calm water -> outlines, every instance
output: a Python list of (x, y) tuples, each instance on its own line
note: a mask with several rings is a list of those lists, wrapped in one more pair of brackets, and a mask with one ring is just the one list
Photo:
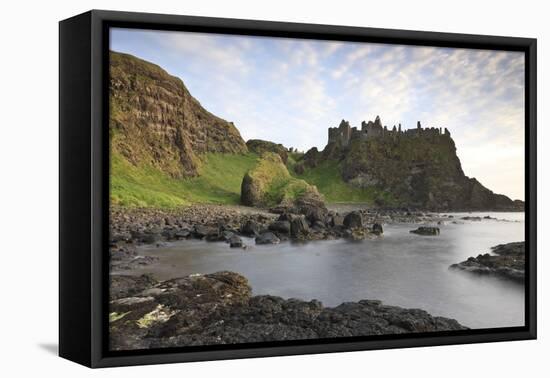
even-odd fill
[(142, 248), (139, 253), (160, 257), (159, 264), (142, 268), (137, 273), (151, 273), (160, 280), (197, 273), (209, 273), (222, 270), (239, 272), (248, 278), (255, 294), (270, 294), (288, 298), (319, 299), (327, 306), (334, 306), (346, 301), (357, 301), (363, 299), (378, 299), (387, 304), (424, 309), (432, 314), (454, 318), (464, 325), (474, 328), (520, 326), (524, 324), (524, 286), (491, 277), (479, 277), (462, 272), (448, 270), (449, 265), (462, 261), (468, 257), (488, 252), (490, 247), (498, 244), (524, 240), (524, 213), (454, 213), (455, 219), (467, 215), (485, 216), (490, 215), (501, 220), (466, 221), (462, 224), (441, 224), (441, 235), (437, 237), (420, 236), (408, 233), (418, 225), (385, 225), (383, 238), (358, 242), (338, 241), (321, 241), (302, 244), (283, 243), (275, 246), (254, 246), (253, 239), (244, 239), (252, 248), (248, 250), (230, 249), (226, 243), (210, 243), (193, 240), (174, 243), (162, 248)]

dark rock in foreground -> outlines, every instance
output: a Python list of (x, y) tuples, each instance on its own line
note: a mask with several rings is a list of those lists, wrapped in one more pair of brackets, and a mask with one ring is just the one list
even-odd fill
[(231, 237), (228, 242), (229, 242), (231, 248), (240, 248), (244, 247), (244, 244), (242, 240), (239, 236), (235, 235), (231, 236)]
[[(477, 216), (465, 216), (461, 218), (462, 220), (477, 221), (481, 221), (481, 217)], [(485, 217), (485, 219), (490, 219), (490, 216), (489, 218)]]
[(137, 267), (150, 264), (155, 262), (159, 259), (157, 257), (149, 256), (144, 256), (138, 255), (135, 245), (131, 244), (120, 245), (116, 244), (112, 244), (109, 249), (110, 253), (110, 257), (109, 261), (111, 269), (120, 270), (118, 271), (135, 269)]
[(436, 236), (440, 234), (440, 229), (437, 227), (433, 227), (421, 226), (414, 230), (411, 230), (410, 233), (414, 233), (420, 235), (432, 236)]
[(345, 303), (333, 308), (324, 307), (319, 301), (313, 300), (308, 302), (296, 299), (285, 299), (270, 295), (251, 296), (251, 289), (245, 277), (232, 272), (220, 272), (212, 274), (187, 276), (158, 283), (147, 277), (118, 276), (114, 278), (109, 312), (110, 324), (110, 350), (124, 350), (181, 346), (244, 343), (283, 340), (291, 340), (442, 331), (466, 329), (455, 320), (441, 317), (435, 317), (422, 310), (383, 305), (380, 301), (368, 300)]
[(363, 221), (361, 213), (358, 211), (352, 211), (345, 216), (343, 220), (343, 225), (347, 228), (359, 228), (363, 227)]
[(266, 244), (279, 244), (280, 240), (274, 233), (270, 232), (265, 232), (258, 236), (255, 240), (256, 244), (261, 244), (259, 245)]
[(476, 257), (469, 257), (467, 260), (460, 263), (451, 265), (449, 269), (456, 269), (483, 275), (492, 275), (523, 283), (525, 275), (525, 242), (512, 242), (514, 243), (503, 244), (492, 247), (491, 250), (494, 254), (481, 254)]
[(383, 228), (381, 224), (377, 223), (374, 223), (372, 227), (372, 232), (375, 234), (379, 235), (383, 234)]

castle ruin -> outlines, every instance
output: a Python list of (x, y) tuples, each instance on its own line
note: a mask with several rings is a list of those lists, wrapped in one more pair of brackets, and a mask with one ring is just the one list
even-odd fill
[(343, 147), (347, 147), (353, 140), (358, 139), (365, 140), (375, 138), (387, 138), (414, 137), (429, 137), (436, 138), (441, 137), (450, 138), (450, 133), (447, 128), (436, 127), (422, 128), (420, 121), (417, 122), (417, 127), (412, 129), (402, 130), (401, 124), (393, 126), (391, 130), (382, 125), (379, 115), (374, 121), (362, 122), (360, 131), (357, 127), (351, 127), (348, 121), (342, 120), (338, 127), (332, 127), (328, 129), (328, 143), (335, 143)]

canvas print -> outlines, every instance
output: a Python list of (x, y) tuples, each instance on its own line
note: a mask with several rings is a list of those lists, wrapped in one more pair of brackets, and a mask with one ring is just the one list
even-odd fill
[(386, 335), (432, 334), (525, 326), (525, 203), (525, 55), (520, 52), (149, 30), (110, 28), (109, 47), (109, 155), (110, 219), (108, 328), (110, 351), (122, 351), (178, 347), (337, 339)]

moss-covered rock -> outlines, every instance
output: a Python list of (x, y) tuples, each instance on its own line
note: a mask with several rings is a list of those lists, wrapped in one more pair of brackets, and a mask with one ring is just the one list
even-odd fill
[(288, 160), (288, 152), (286, 148), (282, 144), (278, 144), (268, 141), (257, 139), (251, 139), (246, 142), (246, 145), (249, 151), (253, 152), (259, 155), (263, 155), (265, 153), (270, 152), (278, 154), (285, 165)]
[(291, 208), (299, 213), (306, 214), (308, 209), (322, 207), (322, 211), (326, 210), (322, 197), (315, 186), (309, 185), (306, 181), (292, 177), (286, 167), (279, 155), (271, 152), (266, 152), (259, 160), (255, 168), (246, 173), (243, 179), (241, 189), (241, 201), (244, 205), (258, 207), (268, 207), (280, 205), (286, 207)]

